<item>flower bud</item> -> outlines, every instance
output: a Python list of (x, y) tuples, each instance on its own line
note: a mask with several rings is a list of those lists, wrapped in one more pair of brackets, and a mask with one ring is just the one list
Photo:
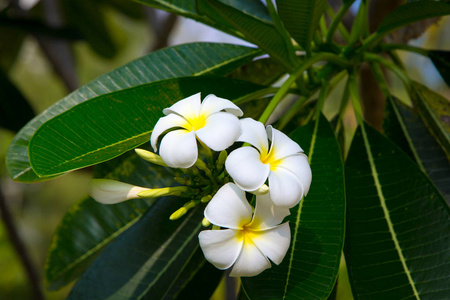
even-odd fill
[(143, 191), (138, 193), (137, 196), (141, 198), (154, 198), (173, 195), (174, 196), (180, 196), (184, 194), (190, 190), (188, 187), (183, 186), (180, 186), (176, 187), (170, 187), (154, 189), (147, 189)]
[(173, 221), (174, 220), (176, 220), (180, 218), (184, 215), (185, 215), (188, 210), (184, 207), (181, 207), (170, 216), (169, 219)]
[(103, 204), (113, 204), (122, 202), (131, 199), (139, 198), (138, 194), (146, 191), (151, 190), (150, 189), (137, 186), (113, 180), (105, 179), (94, 179), (91, 181), (89, 195), (95, 200)]
[(202, 226), (204, 227), (208, 227), (212, 224), (205, 218), (203, 218), (202, 222)]
[(160, 156), (152, 152), (142, 149), (135, 149), (135, 152), (143, 159), (149, 162), (162, 166), (167, 167), (167, 166)]
[(216, 162), (216, 166), (217, 170), (221, 170), (222, 169), (224, 165), (228, 155), (226, 150), (222, 150), (224, 151), (221, 151), (218, 158)]

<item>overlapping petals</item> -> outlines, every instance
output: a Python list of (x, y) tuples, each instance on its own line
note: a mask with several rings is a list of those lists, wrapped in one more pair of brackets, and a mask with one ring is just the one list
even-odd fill
[[(308, 193), (311, 182), (311, 170), (306, 156), (300, 146), (283, 133), (269, 126), (265, 129), (263, 124), (252, 119), (248, 118), (241, 120), (242, 133), (237, 140), (248, 143), (255, 147), (243, 147), (231, 152), (225, 163), (227, 171), (239, 187), (247, 191), (252, 191), (257, 189), (268, 180), (271, 198), (277, 206), (289, 208), (294, 206)], [(269, 150), (269, 144), (268, 140), (272, 143)]]
[(160, 136), (166, 133), (161, 141), (160, 150), (161, 157), (168, 166), (176, 168), (187, 168), (192, 166), (196, 161), (198, 157), (197, 139), (213, 150), (216, 151), (221, 151), (232, 145), (241, 132), (240, 123), (238, 117), (242, 116), (243, 112), (229, 100), (217, 97), (214, 95), (209, 95), (201, 102), (200, 92), (194, 95), (179, 101), (170, 107), (163, 110), (163, 113), (167, 116), (160, 118), (154, 128), (151, 137), (151, 144), (154, 150), (157, 151), (157, 143)]
[(288, 209), (278, 207), (274, 205), (268, 194), (256, 197), (256, 204), (255, 211), (252, 217), (252, 209), (245, 197), (245, 192), (233, 183), (228, 183), (219, 190), (205, 209), (205, 218), (213, 224), (228, 229), (202, 231), (199, 235), (200, 245), (207, 260), (220, 269), (232, 268), (230, 276), (254, 276), (271, 267), (269, 259), (276, 264), (280, 263), (288, 250), (290, 242), (290, 231), (288, 223), (280, 224), (289, 213)]

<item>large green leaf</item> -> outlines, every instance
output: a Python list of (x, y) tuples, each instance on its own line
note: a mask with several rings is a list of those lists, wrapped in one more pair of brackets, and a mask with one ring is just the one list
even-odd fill
[[(49, 249), (45, 266), (45, 281), (50, 289), (56, 289), (69, 283), (80, 275), (104, 247), (115, 238), (139, 220), (143, 213), (154, 204), (154, 200), (132, 200), (115, 205), (103, 205), (88, 197), (70, 208), (59, 225), (54, 235)], [(96, 177), (113, 179), (140, 186), (153, 188), (169, 186), (173, 185), (172, 176), (162, 168), (144, 161), (133, 152), (96, 167)]]
[(450, 14), (450, 4), (448, 3), (437, 1), (415, 1), (398, 7), (388, 14), (382, 21), (378, 29), (378, 33), (382, 34), (386, 34), (401, 27), (405, 26), (411, 23), (425, 19), (442, 16)]
[(236, 99), (245, 95), (260, 90), (262, 86), (227, 78), (195, 77), (169, 79), (142, 85), (100, 96), (82, 103), (44, 123), (33, 136), (29, 145), (29, 155), (32, 168), (39, 176), (50, 176), (92, 165), (111, 159), (149, 140), (154, 126), (163, 115), (162, 110), (177, 101), (200, 92), (205, 96), (210, 94), (229, 99)]
[(327, 0), (306, 0), (302, 1), (292, 0), (276, 0), (279, 14), (286, 28), (294, 39), (305, 49), (310, 49), (311, 45), (311, 41), (314, 33), (317, 29), (320, 19), (327, 5)]
[(308, 155), (310, 161), (313, 177), (310, 191), (300, 204), (291, 210), (291, 214), (288, 218), (290, 223), (292, 238), (291, 245), (282, 263), (278, 266), (273, 265), (271, 269), (266, 270), (261, 274), (252, 278), (242, 278), (243, 287), (249, 299), (327, 299), (333, 288), (338, 273), (340, 260), (344, 239), (345, 213), (345, 200), (343, 167), (339, 148), (330, 125), (322, 115), (318, 121), (299, 128), (290, 135), (292, 139), (299, 143)]
[(294, 66), (290, 62), (289, 53), (285, 42), (281, 35), (275, 28), (273, 24), (264, 21), (217, 0), (197, 0), (198, 11), (213, 20), (224, 25), (234, 29), (242, 33), (248, 41), (258, 45), (262, 49), (285, 66), (288, 70), (292, 70)]
[[(182, 205), (183, 200), (174, 198), (170, 200), (166, 199), (158, 200), (141, 220), (120, 236), (104, 250), (83, 275), (74, 287), (68, 299), (172, 299), (170, 291), (185, 270), (188, 266), (192, 267), (190, 262), (201, 250), (198, 243), (198, 233), (202, 228), (201, 221), (203, 217), (203, 207), (198, 207), (178, 221), (169, 221), (170, 214)], [(191, 268), (191, 274), (195, 275), (196, 268)]]
[(428, 55), (437, 69), (448, 86), (450, 86), (450, 51), (445, 51), (431, 50), (433, 51), (428, 51)]
[(28, 155), (28, 145), (31, 138), (39, 126), (55, 116), (82, 102), (100, 95), (142, 84), (165, 79), (184, 76), (197, 76), (205, 74), (223, 75), (247, 62), (260, 53), (258, 49), (228, 44), (202, 43), (193, 43), (160, 50), (138, 59), (108, 73), (103, 75), (77, 90), (53, 105), (31, 121), (17, 134), (9, 146), (6, 160), (8, 172), (14, 180), (24, 182), (33, 182), (43, 180), (37, 176), (31, 168)]
[(393, 141), (407, 154), (418, 163), (419, 167), (425, 171), (441, 193), (446, 201), (450, 204), (450, 165), (444, 151), (443, 151), (417, 113), (396, 99), (388, 99), (386, 107), (387, 114), (383, 122), (383, 128), (386, 135)]
[[(196, 0), (135, 0), (135, 1), (160, 9), (201, 22), (207, 25), (211, 26), (228, 33), (242, 38), (242, 35), (231, 28), (217, 22), (197, 12), (196, 7)], [(245, 1), (239, 0), (222, 0), (221, 2), (225, 3), (260, 19), (268, 21), (271, 20), (267, 10), (259, 0), (250, 0)]]
[(407, 155), (386, 138), (368, 125), (365, 124), (356, 131), (345, 165), (347, 200), (347, 216), (345, 254), (349, 275), (355, 299), (445, 299), (450, 291), (450, 253), (448, 249), (450, 237), (449, 208), (437, 190), (427, 177)]
[(450, 159), (450, 101), (439, 94), (431, 90), (425, 86), (415, 81), (410, 96), (420, 115), (440, 144), (442, 148), (446, 153), (448, 158)]

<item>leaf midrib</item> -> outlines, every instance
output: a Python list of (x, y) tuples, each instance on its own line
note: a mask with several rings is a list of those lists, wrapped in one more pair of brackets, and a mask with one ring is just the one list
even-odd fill
[(380, 204), (383, 210), (384, 215), (393, 241), (401, 262), (402, 266), (407, 277), (416, 299), (420, 299), (419, 293), (416, 288), (414, 280), (412, 278), (410, 270), (406, 264), (406, 260), (404, 256), (403, 257), (403, 252), (398, 240), (390, 215), (389, 211), (386, 205), (386, 200), (383, 193), (382, 186), (379, 181), (378, 175), (376, 167), (370, 145), (365, 128), (366, 124), (361, 125), (361, 129), (366, 150), (371, 170), (372, 175), (379, 199), (380, 199)]

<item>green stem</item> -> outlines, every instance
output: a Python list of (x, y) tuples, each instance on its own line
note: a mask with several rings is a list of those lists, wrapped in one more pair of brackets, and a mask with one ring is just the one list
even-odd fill
[(319, 22), (320, 27), (321, 35), (324, 39), (327, 35), (328, 31), (326, 24), (325, 18), (325, 14), (323, 14), (320, 19), (320, 24)]
[(335, 32), (338, 27), (342, 20), (348, 10), (353, 3), (355, 1), (352, 1), (343, 5), (342, 5), (334, 17), (330, 16), (333, 20), (326, 36), (326, 42), (328, 43), (332, 42), (332, 39)]
[[(349, 33), (345, 27), (341, 22), (341, 20), (340, 20), (333, 26), (337, 26), (337, 28), (340, 33), (345, 41), (346, 42), (348, 43), (350, 37)], [(333, 19), (333, 22), (330, 27), (327, 36), (327, 43), (328, 41), (328, 36), (331, 35), (330, 41), (331, 43), (331, 39), (334, 34), (335, 29), (334, 28), (332, 32), (332, 27), (335, 19), (337, 16), (334, 12), (332, 8), (329, 6), (328, 6), (326, 11), (330, 18)], [(344, 15), (340, 18), (342, 19), (345, 14), (344, 12)]]
[(428, 50), (421, 48), (407, 45), (403, 44), (384, 44), (380, 47), (384, 51), (397, 50), (403, 50), (416, 53), (424, 56), (428, 56)]
[(325, 100), (327, 93), (327, 87), (328, 83), (326, 80), (322, 80), (322, 87), (320, 91), (317, 104), (315, 108), (314, 120), (315, 119), (316, 121), (319, 117), (324, 105)]
[(391, 93), (390, 92), (389, 87), (386, 80), (381, 68), (379, 64), (375, 63), (372, 63), (371, 65), (373, 73), (378, 84), (383, 94), (386, 98), (390, 97)]
[(281, 132), (284, 128), (290, 121), (295, 115), (303, 105), (308, 99), (308, 97), (300, 96), (297, 100), (287, 112), (283, 116), (280, 120), (280, 121), (277, 127)]
[(274, 23), (275, 27), (282, 37), (285, 43), (289, 56), (289, 58), (291, 62), (294, 66), (298, 65), (299, 61), (296, 55), (295, 54), (295, 50), (292, 43), (291, 38), (288, 33), (280, 19), (278, 14), (272, 2), (273, 1), (267, 1), (267, 7)]
[(260, 98), (269, 94), (276, 93), (278, 90), (278, 88), (274, 87), (269, 87), (254, 92), (241, 97), (233, 101), (234, 104), (238, 105), (238, 106), (243, 104), (256, 98)]
[(349, 80), (347, 80), (342, 97), (338, 113), (338, 120), (335, 131), (336, 136), (340, 129), (344, 116), (345, 110), (347, 106), (349, 98)]
[(364, 60), (365, 60), (369, 62), (373, 62), (378, 63), (386, 67), (396, 74), (403, 82), (407, 90), (410, 91), (412, 87), (411, 82), (411, 81), (404, 71), (390, 61), (381, 57), (379, 55), (371, 53), (365, 53), (364, 56)]
[(283, 98), (288, 92), (290, 87), (302, 73), (314, 64), (320, 61), (327, 60), (336, 63), (340, 65), (348, 65), (349, 63), (344, 59), (337, 55), (330, 53), (318, 53), (318, 54), (308, 59), (295, 70), (290, 76), (283, 84), (274, 96), (269, 104), (261, 116), (259, 122), (266, 123), (272, 113)]
[(354, 73), (355, 72), (353, 72), (349, 74), (348, 85), (349, 89), (350, 97), (351, 98), (354, 111), (357, 122), (360, 126), (363, 126), (363, 116), (361, 104), (360, 102), (358, 89), (356, 77)]

